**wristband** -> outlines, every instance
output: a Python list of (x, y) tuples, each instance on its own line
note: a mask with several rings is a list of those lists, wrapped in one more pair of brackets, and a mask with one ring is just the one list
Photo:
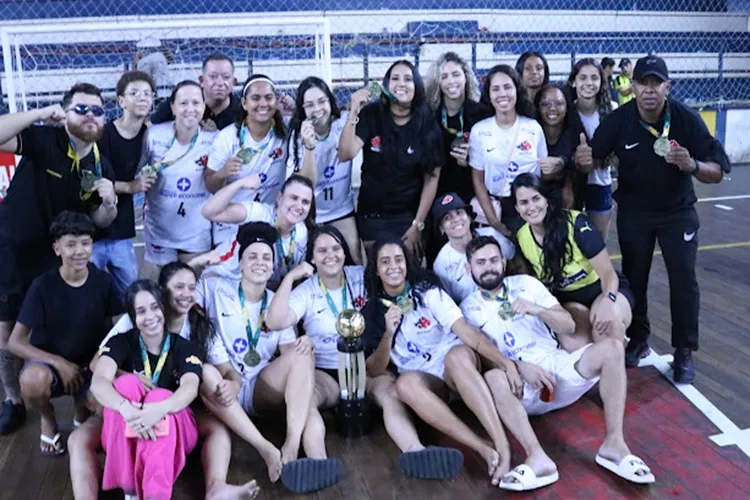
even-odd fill
[(311, 147), (309, 147), (305, 144), (304, 146), (306, 150), (311, 151), (312, 151), (316, 148), (315, 147), (314, 145), (311, 149)]
[(692, 174), (695, 175), (699, 173), (700, 169), (698, 160), (694, 158), (693, 160), (694, 164), (694, 168)]

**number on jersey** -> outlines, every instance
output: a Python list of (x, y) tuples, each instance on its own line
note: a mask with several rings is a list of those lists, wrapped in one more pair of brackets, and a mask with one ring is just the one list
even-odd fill
[(183, 217), (187, 216), (186, 215), (186, 211), (184, 207), (184, 202), (181, 202), (177, 210), (177, 214)]
[(331, 186), (323, 189), (323, 193), (324, 199), (325, 201), (329, 201), (333, 200), (334, 194), (334, 188)]

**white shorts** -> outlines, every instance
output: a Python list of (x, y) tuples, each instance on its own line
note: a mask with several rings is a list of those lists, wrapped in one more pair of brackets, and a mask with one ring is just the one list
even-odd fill
[(417, 371), (430, 374), (444, 381), (445, 359), (449, 351), (454, 347), (463, 343), (460, 339), (457, 338), (452, 341), (444, 345), (439, 346), (431, 356), (431, 358), (415, 370), (405, 369), (399, 369), (399, 374), (408, 372), (409, 371)]
[(237, 234), (239, 226), (235, 224), (228, 224), (216, 222), (212, 222), (211, 227), (213, 244), (215, 246), (235, 238)]
[(253, 406), (254, 392), (256, 384), (260, 374), (260, 371), (255, 376), (249, 379), (243, 378), (241, 388), (238, 394), (238, 401), (245, 412), (247, 414), (251, 416), (256, 414)]
[(584, 353), (592, 344), (588, 344), (573, 353), (560, 350), (545, 358), (536, 365), (554, 374), (556, 378), (553, 401), (544, 403), (540, 398), (541, 389), (536, 389), (524, 382), (524, 392), (521, 402), (528, 415), (539, 415), (569, 406), (577, 401), (593, 387), (599, 380), (599, 376), (592, 379), (586, 379), (575, 369), (575, 365)]

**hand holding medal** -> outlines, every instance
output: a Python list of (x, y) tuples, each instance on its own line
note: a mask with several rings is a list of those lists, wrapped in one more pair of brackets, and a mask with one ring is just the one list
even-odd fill
[(317, 141), (315, 130), (315, 118), (307, 118), (302, 124), (300, 130), (300, 136), (303, 142), (304, 147), (308, 150), (311, 150), (315, 148)]
[(96, 188), (96, 183), (101, 177), (94, 172), (90, 170), (81, 170), (81, 181), (80, 185), (82, 190), (87, 193), (93, 193)]
[(684, 147), (679, 145), (676, 141), (673, 140), (668, 142), (669, 149), (665, 157), (665, 159), (668, 163), (676, 165), (682, 172), (693, 173), (695, 170), (695, 161), (691, 156), (688, 150)]

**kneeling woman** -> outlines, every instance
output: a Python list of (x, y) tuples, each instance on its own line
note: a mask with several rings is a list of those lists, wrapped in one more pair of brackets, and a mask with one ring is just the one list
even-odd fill
[(532, 174), (522, 174), (515, 179), (512, 186), (512, 194), (517, 211), (525, 222), (517, 234), (518, 246), (533, 268), (536, 275), (551, 291), (559, 301), (572, 315), (576, 323), (576, 332), (573, 338), (559, 339), (567, 351), (572, 352), (592, 341), (596, 342), (605, 335), (624, 340), (625, 332), (631, 321), (634, 300), (626, 280), (615, 271), (600, 233), (584, 214), (576, 211), (562, 209), (549, 195), (539, 177)]
[[(460, 310), (432, 275), (428, 275), (408, 259), (404, 242), (397, 239), (377, 240), (368, 261), (365, 275), (369, 299), (363, 311), (366, 322), (364, 338), (368, 373), (373, 379), (370, 391), (374, 400), (383, 407), (384, 420), (389, 434), (404, 453), (399, 461), (405, 473), (420, 477), (445, 478), (459, 471), (463, 462), (459, 451), (443, 448), (423, 448), (409, 419), (398, 415), (399, 408), (389, 400), (393, 385), (398, 398), (427, 423), (475, 451), (486, 461), (492, 484), (497, 485), (500, 477), (509, 470), (510, 449), (496, 410), (491, 404), (479, 407), (470, 403), (479, 399), (491, 401), (491, 395), (476, 366), (460, 367), (456, 370), (446, 370), (445, 360), (450, 350), (463, 344), (503, 367), (508, 362), (485, 335), (467, 323)], [(491, 437), (492, 443), (481, 438), (450, 410), (447, 401), (450, 390), (456, 390), (475, 413)], [(390, 368), (396, 368), (398, 376), (394, 383)]]
[[(241, 280), (232, 281), (216, 276), (206, 276), (204, 284), (204, 304), (206, 313), (217, 325), (221, 340), (214, 345), (209, 354), (209, 360), (221, 373), (223, 380), (216, 389), (222, 399), (238, 401), (247, 414), (266, 414), (286, 407), (286, 439), (281, 449), (280, 457), (283, 463), (281, 478), (285, 486), (296, 492), (313, 491), (333, 485), (340, 479), (342, 468), (341, 460), (327, 459), (323, 440), (324, 428), (316, 407), (313, 406), (314, 370), (313, 344), (307, 336), (297, 339), (292, 328), (271, 331), (265, 321), (274, 293), (266, 288), (273, 271), (274, 245), (279, 236), (275, 229), (266, 223), (250, 223), (240, 228), (238, 235)], [(208, 408), (242, 438), (252, 443), (263, 439), (246, 415), (239, 415), (232, 409), (205, 399)], [(309, 458), (298, 459), (299, 449), (303, 441)], [(280, 356), (275, 356), (278, 349)]]
[[(104, 407), (102, 445), (106, 454), (103, 482), (103, 490), (120, 488), (127, 494), (136, 494), (140, 498), (167, 500), (171, 498), (174, 483), (185, 464), (187, 456), (197, 444), (198, 430), (193, 413), (189, 406), (197, 397), (202, 373), (202, 362), (192, 344), (178, 335), (167, 333), (162, 292), (154, 282), (142, 280), (137, 281), (126, 290), (125, 298), (128, 314), (136, 327), (125, 334), (115, 336), (103, 347), (92, 379), (91, 392)], [(144, 373), (156, 388), (149, 390), (135, 373)], [(126, 373), (115, 380), (118, 369)]]
[[(336, 322), (340, 312), (349, 309), (361, 309), (365, 304), (364, 267), (353, 265), (353, 260), (343, 235), (334, 226), (324, 226), (317, 229), (308, 243), (307, 261), (299, 265), (284, 278), (270, 305), (267, 321), (269, 328), (282, 329), (291, 327), (302, 320), (307, 337), (312, 341), (315, 349), (315, 394), (308, 422), (314, 417), (319, 430), (316, 434), (320, 443), (305, 439), (305, 450), (308, 457), (319, 456), (325, 457), (324, 443), (325, 429), (317, 408), (329, 408), (335, 405), (339, 396), (338, 373), (338, 358)], [(293, 290), (293, 285), (296, 281), (308, 278)]]

